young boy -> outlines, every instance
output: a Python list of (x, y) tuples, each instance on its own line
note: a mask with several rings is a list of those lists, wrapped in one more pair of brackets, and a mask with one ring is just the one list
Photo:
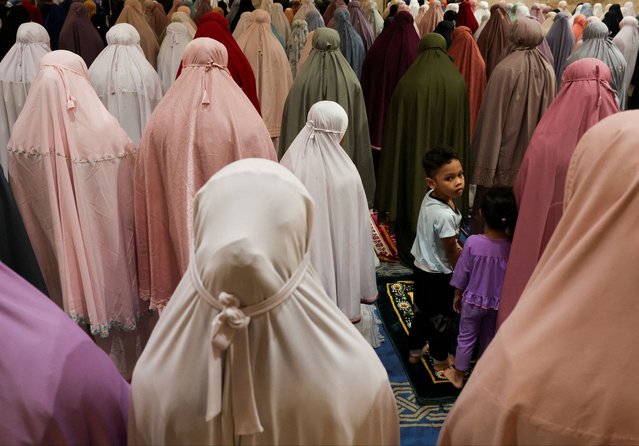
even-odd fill
[(454, 288), (450, 284), (452, 273), (461, 251), (458, 241), (458, 235), (462, 216), (455, 206), (454, 198), (462, 196), (465, 183), (463, 170), (458, 156), (450, 147), (438, 146), (426, 153), (422, 161), (429, 189), (421, 205), (417, 224), (416, 237), (410, 253), (415, 257), (414, 267), (414, 302), (416, 309), (409, 334), (410, 363), (416, 363), (421, 359), (426, 341), (429, 341), (429, 352), (434, 361), (434, 369), (443, 370), (452, 365), (448, 353), (454, 351), (454, 345), (450, 345), (456, 336), (452, 322), (454, 316), (453, 307)]

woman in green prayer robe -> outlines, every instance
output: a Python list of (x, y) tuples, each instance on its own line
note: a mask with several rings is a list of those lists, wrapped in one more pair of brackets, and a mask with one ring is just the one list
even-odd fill
[[(469, 153), (469, 104), (466, 84), (447, 52), (445, 39), (440, 34), (430, 33), (422, 38), (419, 45), (419, 55), (397, 84), (391, 99), (385, 120), (383, 144), (378, 175), (378, 184), (374, 207), (381, 213), (387, 212), (391, 225), (396, 233), (398, 252), (402, 261), (412, 266), (413, 260), (410, 250), (414, 240), (417, 220), (421, 203), (427, 190), (425, 175), (421, 163), (424, 154), (436, 145), (450, 145), (458, 154), (466, 173), (468, 169)], [(467, 211), (467, 190), (458, 205), (465, 216)]]
[(341, 144), (358, 169), (370, 207), (376, 190), (368, 123), (364, 99), (358, 78), (340, 51), (340, 41), (338, 32), (329, 28), (318, 28), (313, 34), (311, 53), (296, 76), (285, 103), (280, 134), (279, 151), (280, 160), (300, 131), (306, 124), (306, 118), (311, 106), (317, 102), (327, 100), (337, 102), (347, 111), (349, 125)]

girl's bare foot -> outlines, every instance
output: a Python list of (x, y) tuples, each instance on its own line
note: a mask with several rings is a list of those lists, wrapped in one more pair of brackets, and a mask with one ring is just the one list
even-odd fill
[(443, 371), (444, 376), (447, 378), (452, 385), (459, 389), (463, 387), (464, 382), (464, 378), (465, 372), (458, 370), (452, 366)]

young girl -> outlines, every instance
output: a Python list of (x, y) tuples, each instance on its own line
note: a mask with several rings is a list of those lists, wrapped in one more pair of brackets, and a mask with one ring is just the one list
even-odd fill
[(462, 388), (465, 373), (468, 369), (475, 345), (478, 339), (480, 357), (494, 336), (497, 312), (511, 244), (511, 238), (517, 218), (517, 210), (514, 196), (510, 188), (499, 187), (490, 189), (485, 195), (480, 209), (485, 223), (484, 234), (470, 236), (467, 240), (454, 270), (450, 285), (456, 288), (452, 309), (461, 314), (455, 364), (444, 371), (446, 378), (457, 388)]

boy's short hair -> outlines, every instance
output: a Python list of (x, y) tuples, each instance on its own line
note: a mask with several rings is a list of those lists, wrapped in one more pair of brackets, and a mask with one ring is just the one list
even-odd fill
[(459, 157), (452, 147), (444, 145), (439, 145), (426, 152), (422, 160), (422, 165), (428, 178), (432, 178), (439, 169), (453, 160), (459, 160)]

